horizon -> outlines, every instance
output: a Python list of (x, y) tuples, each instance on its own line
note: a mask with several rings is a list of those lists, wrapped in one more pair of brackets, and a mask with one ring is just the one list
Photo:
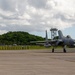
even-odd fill
[[(75, 26), (61, 30), (64, 36), (66, 37), (68, 35), (72, 37), (74, 39), (75, 39), (74, 30), (75, 30)], [(45, 38), (46, 33), (44, 32), (46, 31), (42, 32), (44, 31), (40, 32), (29, 32), (28, 33), (33, 35), (38, 36)], [(51, 39), (51, 31), (47, 30), (48, 38), (49, 39)], [(10, 32), (26, 32), (28, 31), (9, 31), (1, 34), (0, 35)], [(57, 35), (58, 37), (58, 33), (57, 31)], [(59, 28), (58, 30), (60, 30)]]
[[(64, 36), (67, 37), (65, 36), (70, 35), (71, 37), (71, 38), (75, 39), (74, 30), (75, 32), (75, 26), (61, 30)], [(45, 31), (43, 32), (34, 32), (30, 34), (38, 35), (42, 37), (45, 37), (46, 34)], [(48, 29), (47, 34), (48, 32), (48, 38), (51, 39), (51, 33)], [(60, 30), (59, 28), (58, 30)], [(57, 34), (58, 34), (58, 33), (57, 32)]]

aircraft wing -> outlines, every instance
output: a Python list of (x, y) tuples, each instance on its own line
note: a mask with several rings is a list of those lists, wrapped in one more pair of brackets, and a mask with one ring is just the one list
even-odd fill
[(29, 43), (45, 43), (47, 41), (32, 41)]
[(48, 44), (53, 45), (54, 44), (55, 45), (59, 45), (57, 44), (64, 42), (60, 39), (56, 40), (52, 40), (44, 41), (32, 41), (29, 43), (34, 43), (40, 45)]
[(62, 42), (62, 39), (59, 39), (55, 40), (50, 40), (49, 43), (51, 43)]
[(29, 43), (33, 43), (37, 45), (48, 47), (50, 47), (52, 45), (48, 42), (50, 41), (32, 41)]
[(46, 41), (32, 41), (29, 43), (32, 43), (38, 45), (43, 45), (43, 47), (46, 43)]
[(49, 44), (53, 45), (57, 45), (61, 43), (63, 44), (63, 40), (62, 39), (59, 39), (55, 40), (51, 40), (50, 39)]

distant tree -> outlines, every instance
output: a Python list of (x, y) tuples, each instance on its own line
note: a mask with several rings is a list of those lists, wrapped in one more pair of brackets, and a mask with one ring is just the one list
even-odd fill
[(57, 36), (52, 39), (59, 39), (59, 37)]
[(36, 41), (41, 40), (39, 41), (44, 40), (44, 38), (37, 36), (29, 34), (28, 32), (17, 31), (15, 32), (7, 32), (6, 34), (0, 35), (0, 45), (11, 45), (15, 44), (20, 45), (29, 45), (30, 43), (30, 41)]

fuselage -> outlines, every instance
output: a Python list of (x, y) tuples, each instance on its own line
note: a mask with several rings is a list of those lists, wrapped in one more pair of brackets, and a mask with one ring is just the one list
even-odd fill
[(63, 36), (62, 32), (60, 30), (58, 31), (59, 37), (63, 42), (64, 45), (73, 46), (75, 46), (75, 43), (74, 39), (70, 38), (72, 37), (67, 37)]
[(63, 38), (62, 39), (64, 44), (70, 46), (75, 46), (75, 44), (74, 40), (70, 38), (65, 37)]

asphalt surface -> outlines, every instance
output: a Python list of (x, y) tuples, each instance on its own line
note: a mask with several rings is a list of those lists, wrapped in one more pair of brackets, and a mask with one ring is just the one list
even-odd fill
[(75, 48), (71, 49), (73, 48), (69, 49), (67, 49), (67, 53), (63, 53), (63, 52), (60, 48), (59, 50), (57, 49), (56, 48), (55, 53), (51, 53), (51, 50), (15, 50), (17, 51), (13, 50), (8, 50), (0, 51), (0, 75), (75, 75)]

